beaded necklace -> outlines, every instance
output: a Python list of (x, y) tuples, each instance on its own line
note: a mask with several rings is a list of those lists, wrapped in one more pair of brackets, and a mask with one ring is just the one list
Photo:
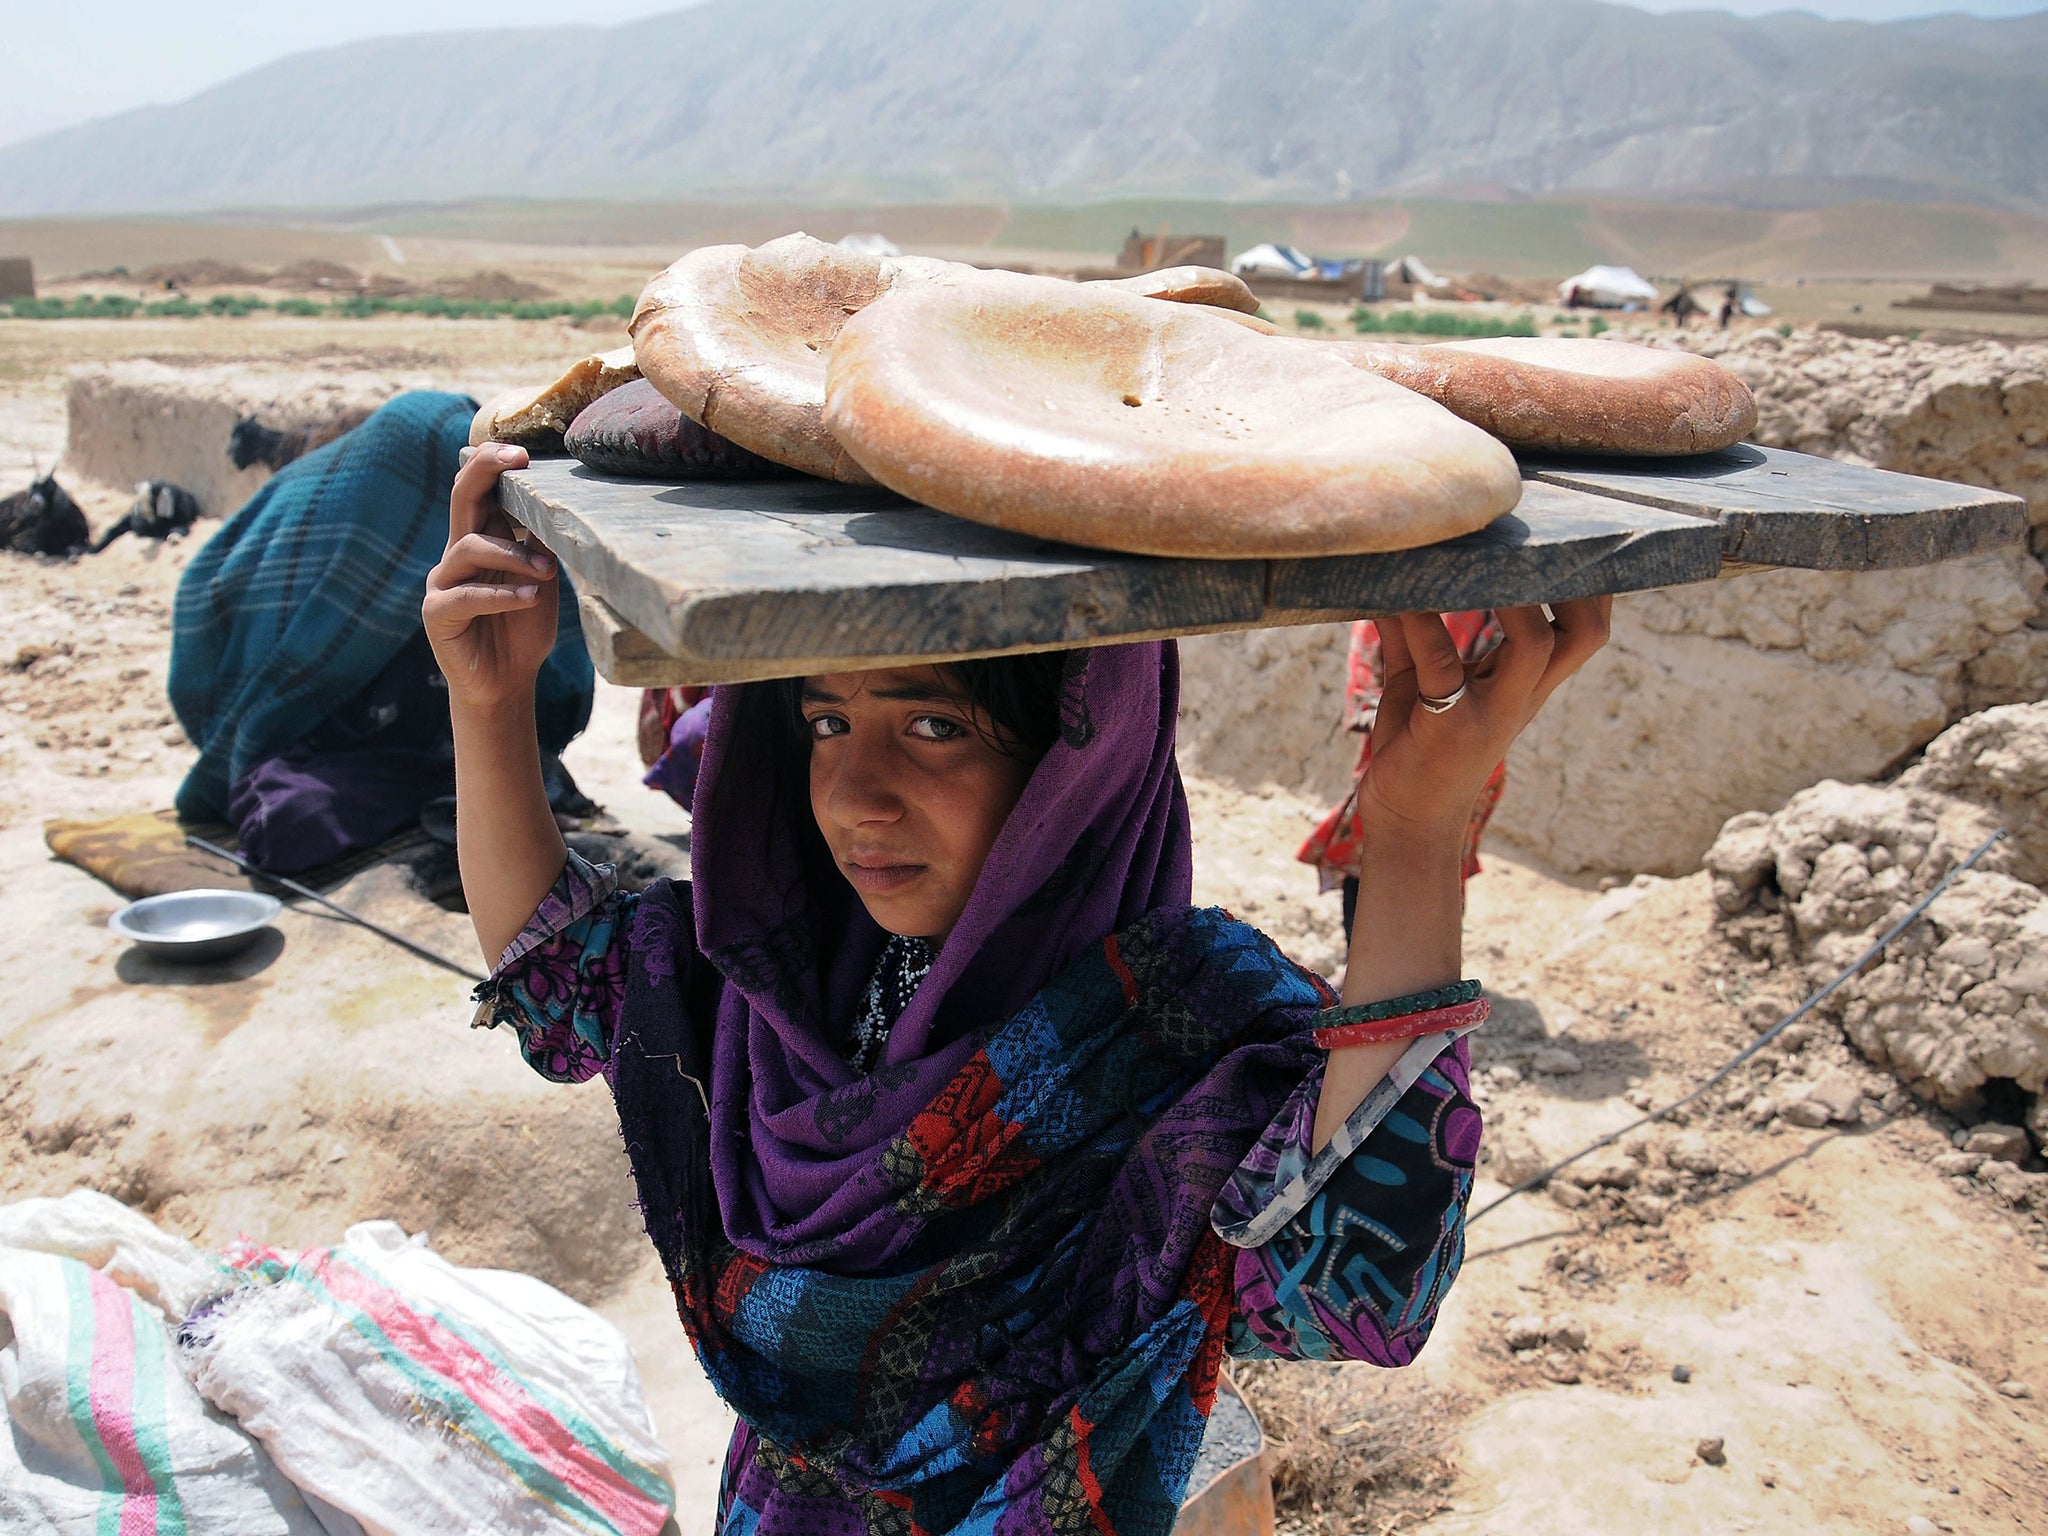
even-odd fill
[(907, 1007), (931, 969), (935, 953), (925, 939), (890, 935), (866, 989), (847, 1054), (848, 1063), (859, 1073), (870, 1074), (879, 1063), (893, 1025)]

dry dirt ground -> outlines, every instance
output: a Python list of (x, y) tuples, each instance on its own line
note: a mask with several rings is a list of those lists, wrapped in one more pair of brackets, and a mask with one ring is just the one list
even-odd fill
[[(1278, 1432), (1285, 1525), (1320, 1532), (1894, 1531), (2048, 1529), (2048, 1261), (2033, 1219), (1928, 1166), (1952, 1127), (1897, 1100), (1849, 1130), (1754, 1129), (1743, 1106), (1771, 1072), (1799, 1069), (1796, 1049), (1752, 1070), (1694, 1117), (1596, 1165), (1592, 1187), (1515, 1199), (1473, 1226), (1466, 1268), (1421, 1363), (1397, 1377), (1313, 1364), (1262, 1372), (1253, 1390)], [(171, 592), (191, 544), (127, 541), (70, 565), (0, 555), (0, 972), (10, 1003), (0, 1024), (0, 1200), (96, 1185), (198, 1241), (332, 1242), (348, 1221), (383, 1215), (428, 1232), (453, 1260), (531, 1270), (600, 1308), (633, 1338), (659, 1426), (676, 1454), (685, 1531), (706, 1531), (725, 1416), (694, 1370), (641, 1235), (603, 1092), (554, 1089), (525, 1071), (507, 1039), (469, 1031), (465, 983), (317, 913), (287, 912), (270, 943), (223, 967), (174, 971), (128, 951), (103, 925), (119, 898), (44, 850), (44, 819), (164, 807), (189, 756), (163, 696)], [(1468, 962), (1503, 1002), (1478, 1055), (1492, 1129), (1477, 1209), (1501, 1191), (1497, 1174), (1535, 1166), (1677, 1095), (1754, 1033), (1784, 999), (1771, 974), (1713, 939), (1705, 877), (1641, 883), (1604, 896), (1494, 848), (1470, 895)], [(61, 446), (63, 365), (122, 355), (389, 369), (478, 392), (586, 350), (586, 334), (544, 324), (240, 321), (111, 326), (0, 323), (0, 492)], [(1319, 808), (1279, 788), (1256, 794), (1194, 781), (1198, 898), (1230, 905), (1312, 964), (1336, 954), (1337, 905), (1289, 855)], [(687, 820), (636, 782), (630, 693), (602, 687), (594, 727), (569, 758), (583, 785), (640, 833), (684, 845)], [(388, 866), (357, 875), (338, 895), (468, 961), (467, 920), (424, 901)], [(86, 498), (96, 521), (122, 511), (126, 497), (108, 490)]]

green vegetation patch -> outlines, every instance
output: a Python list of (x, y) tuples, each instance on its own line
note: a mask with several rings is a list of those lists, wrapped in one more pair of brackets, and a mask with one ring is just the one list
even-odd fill
[(1514, 316), (1493, 314), (1467, 315), (1438, 310), (1420, 311), (1404, 309), (1381, 314), (1361, 305), (1352, 311), (1350, 319), (1355, 330), (1363, 334), (1411, 335), (1468, 338), (1513, 337), (1532, 337), (1539, 334), (1535, 317), (1527, 312)]

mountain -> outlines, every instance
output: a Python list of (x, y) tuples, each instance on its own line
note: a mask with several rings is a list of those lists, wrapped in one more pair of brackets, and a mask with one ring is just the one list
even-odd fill
[(713, 1), (617, 28), (573, 26), (386, 39), (291, 56), (171, 106), (144, 108), (0, 149), (0, 215), (355, 205), (487, 197), (750, 197), (1078, 199), (1110, 194), (1330, 200), (1431, 189), (1513, 195), (1575, 190), (1774, 201), (1857, 196), (1974, 201), (2040, 210), (2048, 197), (2048, 16), (1925, 19), (1884, 25), (1706, 12), (1655, 14), (1589, 0), (765, 0)]

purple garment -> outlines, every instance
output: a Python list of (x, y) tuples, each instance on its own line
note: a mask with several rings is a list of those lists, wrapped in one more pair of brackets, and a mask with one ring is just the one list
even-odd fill
[(993, 847), (969, 902), (916, 997), (893, 1028), (875, 1084), (877, 1111), (851, 1127), (819, 1114), (820, 1100), (861, 1080), (840, 1053), (885, 937), (833, 865), (808, 809), (808, 789), (767, 690), (743, 685), (716, 689), (693, 838), (694, 917), (699, 947), (725, 977), (712, 1046), (713, 1173), (725, 1232), (737, 1246), (771, 1263), (827, 1265), (840, 1273), (872, 1273), (888, 1263), (917, 1230), (895, 1206), (901, 1188), (883, 1166), (884, 1153), (975, 1052), (971, 1031), (1014, 1015), (1078, 957), (1147, 914), (1191, 901), (1191, 832), (1173, 749), (1178, 699), (1177, 650), (1157, 642), (1073, 652), (1062, 691), (1061, 736), (1042, 759)]
[(256, 764), (231, 786), (228, 813), (238, 829), (239, 851), (259, 869), (276, 874), (295, 874), (328, 866), (347, 856), (372, 847), (417, 822), (423, 804), (453, 790), (453, 777), (444, 754), (414, 749), (373, 746), (328, 753), (302, 744)]
[(712, 701), (708, 696), (683, 711), (670, 728), (668, 745), (643, 777), (643, 785), (663, 791), (686, 810), (691, 808), (708, 736)]

